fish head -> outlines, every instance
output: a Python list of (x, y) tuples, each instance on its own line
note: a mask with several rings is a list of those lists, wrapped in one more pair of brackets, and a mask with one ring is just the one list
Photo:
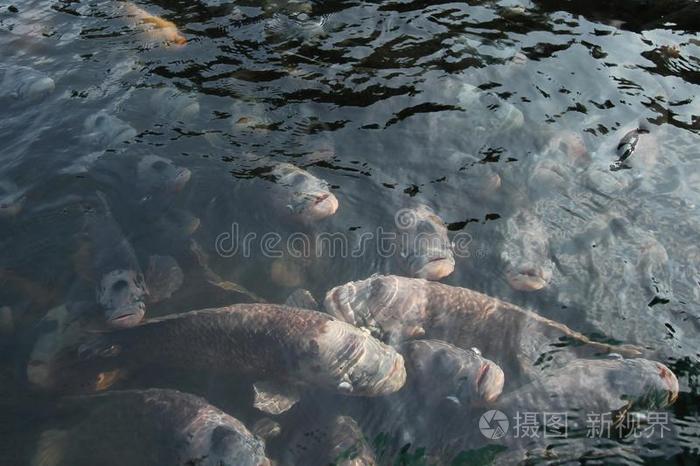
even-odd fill
[(326, 322), (322, 332), (315, 341), (318, 349), (319, 363), (309, 369), (320, 368), (319, 376), (336, 391), (345, 395), (362, 396), (377, 396), (390, 394), (399, 390), (405, 384), (406, 376), (403, 357), (392, 347), (381, 342), (365, 332), (347, 323), (332, 319)]
[(136, 137), (137, 133), (135, 129), (117, 117), (109, 114), (105, 111), (101, 111), (85, 119), (85, 128), (88, 133), (88, 138), (100, 147), (106, 147), (128, 141)]
[(395, 219), (400, 238), (401, 254), (411, 276), (431, 280), (439, 280), (451, 274), (454, 270), (455, 263), (453, 247), (448, 236), (447, 228), (443, 220), (439, 217), (428, 207), (424, 205), (420, 205), (414, 208), (401, 210)]
[[(678, 379), (668, 367), (658, 362), (640, 358), (625, 359), (618, 355), (614, 358), (594, 360), (583, 359), (571, 363), (565, 373), (561, 371), (559, 376), (554, 375), (550, 378), (557, 384), (557, 389), (574, 392), (578, 391), (583, 399), (585, 394), (581, 392), (582, 388), (595, 390), (595, 392), (609, 399), (613, 409), (617, 409), (623, 405), (628, 405), (637, 410), (646, 410), (661, 409), (669, 406), (675, 402), (679, 393)], [(573, 390), (569, 389), (568, 385), (574, 385)]]
[(425, 287), (428, 282), (424, 280), (388, 275), (377, 275), (364, 280), (349, 283), (333, 288), (327, 293), (324, 303), (325, 311), (338, 318), (368, 331), (375, 337), (393, 344), (420, 336), (416, 334), (422, 326), (425, 319), (427, 300)]
[(142, 320), (145, 314), (145, 300), (147, 293), (144, 278), (140, 273), (133, 270), (126, 270), (121, 269), (111, 271), (103, 276), (97, 290), (97, 300), (103, 308), (108, 325), (115, 327), (129, 327), (135, 325)]
[(304, 170), (290, 164), (283, 163), (276, 166), (271, 173), (277, 186), (281, 188), (283, 204), (296, 216), (303, 220), (313, 222), (332, 216), (337, 211), (339, 204), (337, 199), (330, 191), (328, 183), (316, 177)]
[(271, 466), (270, 462), (265, 455), (263, 442), (246, 431), (242, 432), (243, 426), (229, 425), (223, 422), (210, 430), (209, 449), (198, 456), (197, 464), (204, 466)]
[(149, 191), (159, 191), (163, 190), (171, 192), (178, 192), (188, 183), (191, 177), (191, 171), (186, 168), (177, 166), (171, 161), (165, 158), (154, 155), (145, 155), (139, 162), (137, 168), (137, 176), (139, 183)]
[(506, 231), (507, 237), (501, 255), (501, 259), (505, 267), (505, 277), (510, 286), (514, 289), (522, 291), (535, 291), (546, 287), (551, 281), (554, 270), (554, 264), (550, 257), (550, 250), (548, 234), (540, 220), (533, 214), (527, 211), (521, 211), (507, 221)]
[(458, 403), (461, 407), (468, 408), (476, 405), (495, 401), (502, 393), (504, 382), (504, 373), (498, 365), (482, 356), (478, 349), (462, 349), (445, 342), (436, 340), (417, 340), (404, 343), (401, 347), (401, 351), (405, 356), (410, 385), (420, 393), (423, 399), (448, 398)]

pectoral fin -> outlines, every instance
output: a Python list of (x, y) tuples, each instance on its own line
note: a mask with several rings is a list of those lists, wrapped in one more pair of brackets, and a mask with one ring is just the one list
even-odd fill
[(277, 415), (285, 412), (294, 406), (300, 399), (300, 395), (295, 387), (279, 385), (269, 382), (257, 382), (253, 385), (254, 393), (254, 407), (269, 414)]

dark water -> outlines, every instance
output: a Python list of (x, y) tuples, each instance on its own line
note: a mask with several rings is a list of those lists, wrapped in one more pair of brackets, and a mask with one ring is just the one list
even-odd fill
[[(682, 393), (670, 412), (673, 436), (620, 452), (610, 445), (609, 463), (697, 464), (700, 447), (698, 382), (700, 347), (700, 214), (699, 103), (700, 10), (691, 2), (641, 1), (603, 2), (529, 1), (471, 2), (309, 2), (143, 1), (139, 6), (174, 23), (180, 31), (169, 43), (129, 22), (125, 1), (26, 0), (0, 3), (0, 69), (21, 71), (3, 82), (0, 111), (0, 186), (5, 191), (0, 226), (0, 305), (12, 308), (2, 313), (2, 464), (28, 464), (51, 397), (27, 389), (22, 358), (36, 324), (48, 310), (80, 296), (86, 286), (82, 226), (87, 207), (81, 201), (104, 192), (119, 230), (131, 243), (143, 270), (152, 254), (173, 255), (184, 269), (184, 285), (170, 298), (148, 308), (148, 317), (257, 299), (280, 303), (295, 287), (309, 288), (317, 298), (333, 286), (387, 271), (389, 261), (370, 250), (357, 257), (268, 257), (255, 239), (251, 254), (218, 255), (215, 239), (227, 232), (279, 233), (285, 241), (293, 233), (339, 232), (352, 245), (361, 233), (392, 225), (396, 211), (416, 201), (428, 205), (447, 222), (451, 234), (470, 238), (446, 283), (472, 288), (530, 308), (596, 337), (651, 347), (678, 376)], [(340, 205), (337, 214), (312, 225), (288, 222), (270, 199), (264, 175), (276, 162), (292, 162), (328, 182)], [(511, 239), (507, 220), (523, 209), (535, 212), (551, 242), (552, 282), (541, 291), (517, 291), (507, 284), (501, 253)], [(138, 161), (152, 153), (192, 172), (186, 187), (176, 190), (144, 188), (135, 175)], [(192, 237), (209, 257), (208, 266), (222, 278), (246, 288), (218, 295), (205, 288), (188, 240), (181, 239), (183, 211), (201, 221)], [(619, 140), (638, 126), (649, 131), (623, 170), (611, 170)], [(242, 418), (249, 416), (245, 402), (212, 383), (201, 395)], [(419, 450), (388, 446), (382, 458), (388, 464), (424, 464)], [(32, 97), (26, 89), (11, 95), (29, 77), (27, 67), (52, 79), (55, 87)], [(459, 103), (463, 91), (493, 93), (491, 101)], [(548, 162), (557, 174), (551, 184), (536, 176)], [(493, 176), (500, 180), (499, 189), (488, 189)], [(558, 151), (561, 140), (571, 148)]]

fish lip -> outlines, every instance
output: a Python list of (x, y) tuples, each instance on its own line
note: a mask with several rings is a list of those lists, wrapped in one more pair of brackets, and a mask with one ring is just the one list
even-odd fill
[(509, 268), (506, 273), (506, 278), (510, 286), (515, 289), (521, 291), (535, 291), (540, 290), (546, 287), (551, 279), (551, 272), (541, 267), (533, 267), (519, 267)]
[(117, 309), (109, 313), (109, 315), (106, 320), (109, 326), (115, 328), (124, 328), (131, 327), (141, 322), (145, 314), (144, 306), (140, 305), (130, 306)]
[(432, 258), (413, 273), (415, 277), (430, 280), (439, 280), (448, 276), (454, 272), (455, 262), (453, 257), (447, 255), (445, 256)]
[(315, 195), (313, 199), (305, 209), (303, 209), (303, 215), (309, 220), (315, 221), (324, 219), (335, 214), (339, 206), (339, 203), (337, 199), (333, 194), (328, 192)]
[(483, 398), (483, 400), (489, 403), (493, 402), (501, 395), (504, 382), (504, 374), (500, 367), (489, 361), (484, 361), (481, 365), (476, 380), (476, 385), (477, 391)]
[(657, 364), (659, 375), (669, 391), (667, 401), (668, 405), (672, 405), (678, 399), (679, 393), (679, 383), (677, 378), (673, 372), (665, 366), (661, 364)]

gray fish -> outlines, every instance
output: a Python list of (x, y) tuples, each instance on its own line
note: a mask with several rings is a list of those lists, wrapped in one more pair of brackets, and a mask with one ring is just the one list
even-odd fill
[(132, 140), (136, 137), (137, 133), (135, 129), (117, 117), (110, 114), (103, 110), (85, 119), (84, 127), (86, 132), (85, 136), (85, 140), (100, 149), (106, 149)]
[(506, 279), (512, 288), (522, 291), (532, 291), (539, 290), (547, 286), (552, 278), (554, 268), (554, 264), (550, 257), (549, 241), (548, 234), (543, 224), (538, 217), (528, 210), (521, 210), (508, 219), (505, 226), (504, 236), (505, 240), (501, 254), (501, 259), (504, 264)]
[(86, 213), (86, 230), (93, 254), (92, 274), (97, 282), (96, 291), (97, 302), (101, 305), (104, 310), (106, 323), (115, 327), (121, 327), (133, 325), (141, 321), (145, 313), (145, 303), (147, 292), (145, 280), (138, 263), (134, 250), (111, 215), (111, 211), (104, 196), (98, 194), (99, 202), (97, 211)]
[(377, 396), (398, 391), (406, 380), (403, 358), (393, 349), (353, 326), (322, 313), (268, 304), (240, 304), (222, 308), (199, 310), (147, 321), (134, 327), (120, 329), (100, 335), (93, 340), (81, 346), (78, 355), (67, 353), (63, 370), (60, 363), (52, 373), (60, 377), (78, 377), (90, 368), (96, 367), (102, 371), (108, 368), (139, 368), (152, 365), (164, 368), (195, 370), (224, 375), (235, 375), (247, 374), (264, 381), (284, 382), (287, 386), (304, 385), (325, 388), (342, 394), (360, 396)]
[(490, 403), (499, 397), (503, 389), (505, 377), (500, 367), (491, 361), (481, 356), (481, 352), (475, 348), (466, 350), (439, 340), (415, 340), (402, 343), (398, 350), (404, 357), (407, 374), (407, 382), (402, 392), (409, 390), (426, 406), (447, 399), (466, 408), (477, 404)]
[(571, 352), (595, 351), (600, 352), (626, 352), (632, 355), (640, 355), (639, 348), (625, 345), (613, 346), (594, 342), (564, 325), (517, 306), (472, 290), (419, 279), (381, 275), (335, 287), (327, 293), (324, 304), (326, 312), (354, 325), (366, 328), (383, 340), (395, 344), (408, 340), (423, 337), (443, 340), (463, 348), (475, 346), (483, 351), (484, 356), (494, 361), (516, 380), (518, 375), (532, 376), (542, 369), (538, 366), (541, 358), (555, 360), (572, 358)]
[(316, 221), (333, 215), (338, 209), (338, 200), (330, 191), (326, 182), (314, 176), (308, 172), (289, 163), (280, 163), (272, 169), (271, 176), (275, 184), (274, 196), (278, 198), (280, 203), (284, 206), (294, 215), (306, 221)]
[(542, 375), (527, 385), (519, 388), (498, 400), (496, 405), (499, 409), (526, 412), (568, 412), (570, 416), (576, 416), (579, 428), (585, 428), (585, 413), (609, 413), (625, 409), (644, 410), (664, 409), (674, 403), (679, 393), (679, 385), (676, 377), (670, 369), (661, 363), (644, 359), (627, 359), (613, 356), (607, 359), (581, 359), (573, 361), (558, 369)]
[(451, 274), (454, 270), (455, 262), (453, 248), (448, 235), (447, 228), (443, 220), (435, 214), (433, 210), (423, 204), (409, 209), (402, 209), (397, 213), (395, 218), (399, 242), (400, 254), (409, 275), (413, 277), (424, 278), (430, 280), (439, 280)]
[(60, 410), (66, 414), (41, 434), (32, 463), (33, 466), (131, 465), (136, 466), (169, 465), (236, 466), (270, 466), (270, 461), (266, 458), (264, 442), (252, 434), (241, 422), (196, 396), (172, 390), (151, 389), (107, 392), (103, 394), (65, 399)]
[(42, 99), (54, 91), (55, 87), (54, 80), (45, 74), (31, 68), (23, 66), (3, 65), (0, 68), (0, 99), (8, 98), (25, 101), (34, 101)]
[(150, 154), (145, 156), (140, 159), (137, 165), (137, 179), (142, 191), (148, 195), (177, 192), (184, 188), (191, 178), (191, 172), (189, 169), (175, 165), (172, 161), (162, 157)]

